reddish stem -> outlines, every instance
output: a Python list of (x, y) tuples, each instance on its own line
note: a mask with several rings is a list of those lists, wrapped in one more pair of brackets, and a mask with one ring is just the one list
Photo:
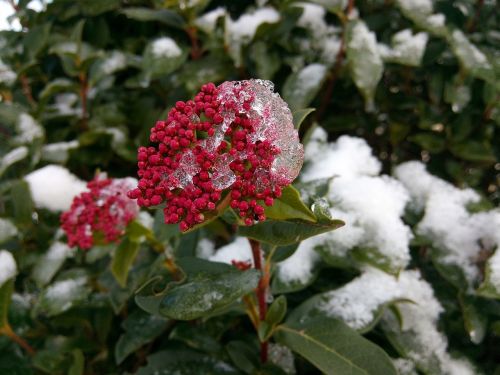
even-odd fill
[(82, 126), (85, 130), (88, 128), (87, 123), (87, 104), (88, 86), (88, 82), (86, 74), (82, 72), (79, 76), (80, 84), (80, 96), (82, 109), (81, 113), (82, 121)]
[[(262, 276), (257, 287), (256, 292), (259, 310), (259, 317), (260, 321), (264, 321), (266, 316), (267, 310), (267, 306), (266, 297), (267, 289), (269, 282), (268, 267), (263, 268), (262, 261), (262, 253), (260, 244), (257, 240), (249, 239), (252, 251), (255, 269), (262, 271)], [(262, 363), (266, 363), (268, 359), (268, 342), (266, 341), (260, 343), (260, 357)]]
[(34, 355), (36, 352), (24, 339), (16, 334), (8, 324), (1, 329), (0, 330), (0, 334), (4, 334), (23, 348), (30, 355)]
[[(340, 73), (345, 55), (345, 42), (346, 34), (345, 36), (345, 25), (341, 37), (341, 42), (338, 53), (337, 53), (334, 66), (333, 66), (322, 101), (316, 115), (316, 120), (321, 120), (327, 109), (331, 99), (335, 85), (337, 79)], [(354, 0), (349, 0), (346, 10), (346, 18), (348, 19), (351, 13), (354, 8)]]
[(194, 60), (200, 59), (202, 52), (199, 45), (199, 41), (197, 35), (197, 29), (194, 27), (186, 27), (186, 32), (190, 40), (191, 44), (191, 58)]

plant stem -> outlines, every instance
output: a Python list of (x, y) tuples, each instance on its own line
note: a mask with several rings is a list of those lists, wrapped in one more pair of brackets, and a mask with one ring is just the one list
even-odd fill
[(79, 74), (80, 86), (80, 91), (81, 107), (82, 127), (85, 131), (86, 130), (88, 129), (87, 120), (87, 102), (88, 88), (88, 84), (87, 75), (83, 72)]
[[(262, 253), (260, 244), (257, 240), (249, 239), (252, 251), (255, 269), (262, 271), (262, 276), (257, 287), (256, 292), (259, 310), (259, 317), (260, 321), (264, 321), (266, 317), (267, 309), (266, 295), (270, 277), (270, 267), (268, 266), (263, 267), (262, 262)], [(260, 357), (262, 363), (266, 363), (268, 359), (268, 342), (266, 341), (260, 343)]]
[(22, 347), (29, 355), (33, 355), (36, 353), (34, 349), (21, 337), (16, 334), (12, 329), (9, 324), (8, 324), (1, 328), (0, 329), (0, 334), (4, 334), (5, 335)]
[(349, 0), (345, 13), (345, 16), (340, 18), (343, 24), (343, 28), (341, 38), (341, 43), (338, 52), (336, 56), (335, 63), (331, 71), (326, 87), (325, 94), (323, 95), (323, 99), (320, 104), (320, 106), (316, 114), (316, 118), (318, 121), (322, 119), (327, 109), (331, 99), (333, 92), (334, 87), (341, 70), (345, 55), (346, 24), (352, 11), (354, 7), (354, 0)]
[(191, 52), (190, 52), (192, 60), (196, 60), (200, 58), (202, 54), (202, 50), (200, 49), (199, 42), (197, 35), (197, 29), (194, 27), (190, 26), (186, 28), (186, 32), (190, 40), (191, 44)]

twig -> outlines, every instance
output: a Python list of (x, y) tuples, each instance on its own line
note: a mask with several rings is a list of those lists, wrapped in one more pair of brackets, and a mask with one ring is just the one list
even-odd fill
[(82, 110), (81, 108), (82, 126), (85, 131), (88, 127), (87, 120), (87, 106), (88, 86), (88, 82), (86, 74), (82, 71), (79, 75), (80, 85), (80, 95)]
[(202, 54), (202, 52), (199, 45), (199, 41), (197, 35), (197, 29), (194, 27), (190, 26), (185, 29), (191, 43), (191, 57), (194, 61), (200, 58)]
[[(262, 276), (260, 280), (257, 288), (256, 293), (259, 309), (259, 317), (260, 321), (264, 321), (266, 317), (267, 311), (267, 307), (266, 296), (269, 280), (269, 275), (266, 275), (268, 267), (263, 268), (262, 263), (262, 253), (260, 244), (257, 240), (249, 239), (252, 251), (255, 269), (262, 271)], [(260, 342), (260, 357), (262, 363), (266, 363), (268, 359), (268, 341)]]
[(5, 335), (22, 347), (29, 355), (34, 355), (36, 352), (24, 339), (16, 334), (8, 324), (7, 325), (1, 328), (0, 330), (0, 334), (4, 334)]
[(472, 19), (470, 19), (466, 27), (466, 28), (469, 33), (474, 31), (480, 18), (482, 8), (484, 4), (484, 0), (478, 0), (476, 4), (476, 11)]
[(25, 74), (20, 75), (20, 80), (22, 87), (22, 91), (24, 95), (27, 99), (29, 103), (32, 107), (35, 107), (37, 103), (35, 101), (32, 95), (32, 90), (30, 85), (28, 79)]
[(341, 42), (338, 53), (337, 53), (334, 65), (329, 76), (326, 89), (318, 111), (316, 113), (316, 120), (319, 121), (322, 119), (327, 109), (331, 99), (335, 85), (341, 70), (345, 55), (345, 41), (346, 37), (345, 24), (354, 7), (354, 0), (349, 0), (346, 10), (345, 17), (341, 18), (344, 24), (344, 26), (341, 37)]

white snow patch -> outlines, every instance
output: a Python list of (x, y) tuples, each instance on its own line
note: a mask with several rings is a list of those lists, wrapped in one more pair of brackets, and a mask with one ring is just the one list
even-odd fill
[(394, 174), (407, 188), (413, 199), (413, 208), (424, 211), (424, 215), (417, 227), (417, 233), (431, 240), (435, 247), (439, 249), (440, 260), (447, 264), (457, 265), (462, 269), (471, 286), (479, 275), (477, 265), (477, 259), (483, 246), (487, 249), (500, 245), (498, 230), (500, 222), (500, 213), (499, 209), (477, 213), (468, 213), (467, 204), (478, 202), (480, 198), (478, 194), (471, 189), (459, 189), (445, 181), (428, 173), (422, 163), (414, 161), (401, 164), (395, 170)]
[(75, 116), (81, 114), (81, 109), (75, 106), (78, 102), (79, 99), (77, 94), (73, 93), (62, 93), (64, 94), (59, 94), (55, 96), (55, 102), (53, 107), (60, 115), (67, 116)]
[(208, 258), (210, 261), (226, 263), (231, 265), (233, 260), (241, 262), (249, 262), (253, 265), (253, 258), (251, 249), (250, 244), (247, 238), (243, 237), (237, 237), (234, 241), (216, 250), (215, 254)]
[(463, 66), (467, 69), (473, 71), (480, 69), (485, 69), (489, 70), (493, 68), (492, 67), (487, 58), (485, 54), (480, 51), (475, 45), (471, 43), (462, 31), (457, 29), (452, 32), (450, 42), (453, 50), (455, 54)]
[(86, 186), (85, 182), (80, 180), (63, 167), (55, 165), (49, 165), (32, 172), (24, 177), (27, 182), (28, 182), (35, 205), (39, 208), (45, 208), (54, 211), (63, 211), (69, 209), (74, 197), (86, 190)]
[(8, 66), (0, 59), (0, 83), (7, 85), (5, 86), (10, 86), (15, 82), (17, 78), (17, 74)]
[(17, 267), (16, 262), (12, 254), (8, 251), (4, 250), (0, 250), (0, 287), (6, 282), (11, 279), (15, 277), (17, 273)]
[(17, 123), (17, 128), (18, 134), (15, 138), (15, 141), (22, 143), (29, 143), (44, 136), (44, 130), (33, 117), (25, 113), (20, 113)]
[(228, 16), (227, 15), (225, 21), (226, 37), (226, 41), (228, 45), (230, 54), (235, 61), (236, 67), (241, 65), (241, 47), (251, 42), (259, 26), (265, 23), (277, 23), (280, 19), (280, 15), (273, 7), (262, 7), (250, 13), (243, 14), (235, 21)]
[(215, 249), (215, 245), (213, 241), (209, 239), (205, 238), (203, 238), (198, 242), (196, 250), (196, 254), (199, 258), (206, 259), (210, 259), (213, 255), (214, 257)]
[(339, 318), (354, 329), (359, 329), (367, 327), (374, 321), (377, 310), (384, 304), (402, 297), (402, 292), (399, 287), (397, 279), (393, 276), (373, 268), (369, 268), (360, 276), (340, 288), (324, 294), (325, 299), (317, 308), (330, 316)]
[(318, 253), (314, 249), (317, 245), (321, 245), (325, 238), (324, 234), (319, 236), (311, 237), (301, 242), (299, 246), (292, 256), (279, 263), (278, 262), (277, 274), (280, 280), (286, 284), (296, 283), (305, 284), (309, 282), (313, 276), (314, 267), (320, 258)]
[(215, 28), (218, 19), (226, 15), (228, 13), (224, 7), (218, 7), (204, 14), (200, 17), (195, 20), (195, 25), (200, 29), (209, 34), (213, 32)]
[(307, 56), (311, 55), (311, 52), (319, 54), (320, 62), (330, 65), (334, 63), (341, 45), (341, 40), (339, 36), (340, 29), (325, 22), (326, 9), (320, 5), (302, 2), (293, 4), (293, 6), (300, 7), (303, 11), (297, 23), (297, 25), (309, 31), (311, 37), (301, 39), (299, 45), (303, 52), (307, 52)]
[(399, 375), (418, 375), (417, 371), (416, 370), (414, 362), (410, 360), (402, 358), (396, 358), (398, 359), (393, 359), (393, 363), (396, 368), (398, 371)]
[(433, 4), (432, 0), (396, 0), (396, 2), (399, 6), (401, 8), (406, 12), (410, 13), (430, 15), (433, 11)]
[(378, 44), (379, 51), (383, 59), (396, 62), (402, 64), (412, 66), (420, 66), (425, 50), (428, 39), (428, 34), (424, 32), (420, 32), (414, 35), (410, 29), (406, 29), (394, 34), (392, 41), (392, 48), (382, 44)]
[(66, 162), (69, 156), (69, 151), (75, 149), (79, 147), (79, 141), (77, 140), (66, 142), (58, 142), (44, 145), (42, 149), (42, 159), (51, 162), (58, 163), (62, 163)]
[(3, 156), (2, 160), (0, 162), (0, 175), (4, 171), (10, 166), (15, 163), (22, 160), (28, 156), (29, 152), (27, 147), (25, 146), (21, 146), (12, 150)]
[(180, 56), (182, 52), (178, 45), (172, 38), (168, 37), (163, 37), (155, 40), (152, 44), (152, 51), (153, 55), (157, 58), (174, 58)]
[(64, 311), (70, 308), (73, 302), (74, 297), (76, 293), (81, 287), (85, 285), (87, 281), (85, 277), (80, 277), (75, 279), (70, 279), (56, 282), (47, 288), (45, 296), (53, 304), (61, 304), (60, 311)]
[(17, 235), (18, 233), (17, 227), (8, 219), (0, 218), (0, 243), (4, 242), (10, 238)]
[(382, 165), (372, 154), (370, 147), (363, 139), (343, 135), (334, 143), (326, 143), (326, 132), (318, 127), (314, 131), (305, 151), (306, 165), (301, 176), (302, 181), (313, 181), (317, 179), (334, 177), (330, 184), (328, 199), (334, 208), (331, 212), (332, 216), (345, 221), (346, 225), (321, 237), (326, 248), (333, 255), (342, 257), (351, 249), (355, 247), (375, 248), (390, 261), (393, 268), (404, 268), (409, 260), (409, 243), (412, 237), (411, 230), (401, 220), (406, 205), (411, 198), (401, 183), (388, 176), (378, 176)]
[(325, 178), (336, 176), (351, 177), (362, 175), (371, 176), (379, 175), (381, 168), (381, 164), (379, 160), (372, 155), (371, 149), (364, 139), (347, 136), (340, 136), (337, 141), (333, 143), (326, 143), (326, 131), (318, 126), (314, 131), (310, 140), (305, 150), (306, 166), (301, 175), (302, 181), (311, 181), (316, 179)]
[(101, 64), (101, 69), (103, 73), (108, 75), (120, 70), (126, 67), (127, 62), (125, 54), (119, 51), (113, 51)]

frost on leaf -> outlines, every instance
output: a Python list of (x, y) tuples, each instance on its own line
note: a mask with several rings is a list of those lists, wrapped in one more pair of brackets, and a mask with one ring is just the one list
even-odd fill
[(374, 97), (376, 88), (382, 76), (383, 70), (383, 62), (377, 44), (375, 33), (371, 32), (363, 21), (352, 21), (348, 24), (347, 35), (347, 46), (346, 51), (353, 81), (365, 99), (365, 109), (368, 111), (374, 111)]
[(9, 251), (5, 250), (0, 250), (0, 287), (6, 282), (11, 279), (15, 277), (17, 273), (17, 265), (15, 260), (13, 256)]
[(230, 55), (235, 62), (235, 66), (241, 66), (242, 60), (242, 47), (248, 44), (252, 41), (259, 26), (266, 23), (276, 23), (281, 19), (279, 14), (273, 7), (263, 7), (252, 12), (241, 15), (236, 21), (233, 21), (230, 16), (226, 16), (225, 35), (226, 42), (228, 46)]
[(449, 41), (453, 51), (463, 68), (468, 71), (473, 75), (483, 79), (488, 80), (493, 78), (492, 67), (485, 54), (480, 51), (476, 46), (469, 41), (462, 31), (458, 30), (454, 30), (451, 34)]
[(489, 251), (500, 245), (500, 240), (498, 234), (498, 228), (500, 221), (500, 213), (499, 209), (475, 213), (470, 213), (467, 208), (469, 204), (479, 202), (480, 196), (471, 189), (458, 189), (449, 183), (434, 176), (427, 172), (424, 164), (417, 162), (408, 162), (400, 165), (396, 168), (395, 175), (407, 188), (411, 196), (411, 207), (416, 211), (421, 212), (423, 216), (416, 228), (417, 233), (433, 242), (433, 254), (440, 264), (457, 267), (462, 272), (469, 288), (473, 287), (477, 282), (480, 275), (477, 260), (483, 250)]
[(414, 35), (410, 29), (405, 29), (395, 34), (392, 38), (391, 47), (383, 44), (379, 44), (379, 51), (384, 61), (397, 63), (410, 66), (420, 66), (425, 50), (428, 38), (428, 34), (424, 32), (420, 32)]

